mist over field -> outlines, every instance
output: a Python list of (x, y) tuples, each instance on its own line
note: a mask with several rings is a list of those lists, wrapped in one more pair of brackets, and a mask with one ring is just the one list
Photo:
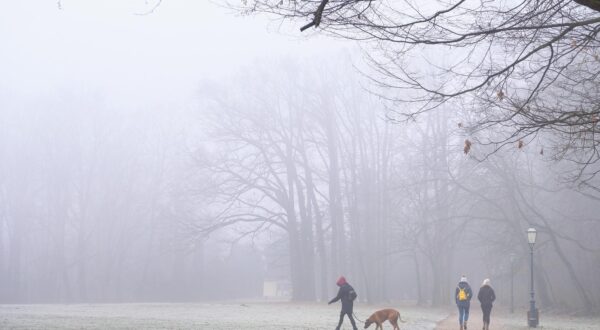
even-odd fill
[[(383, 2), (369, 7), (359, 1), (207, 1), (25, 0), (2, 3), (0, 14), (0, 304), (0, 328), (101, 328), (316, 329), (334, 328), (339, 316), (339, 306), (325, 304), (338, 294), (337, 278), (344, 276), (358, 295), (353, 304), (362, 321), (377, 309), (394, 305), (408, 322), (402, 328), (430, 329), (455, 320), (457, 283), (464, 276), (475, 293), (470, 307), (480, 319), (477, 293), (486, 278), (495, 291), (494, 311), (505, 330), (526, 326), (533, 279), (536, 305), (547, 329), (594, 328), (600, 305), (600, 241), (599, 120), (598, 9), (578, 1), (550, 1), (564, 22), (552, 16), (529, 1), (460, 2), (454, 20), (437, 13), (446, 1), (406, 10), (411, 1)], [(498, 27), (506, 16), (475, 16), (476, 10), (487, 14), (490, 5), (495, 10), (520, 8), (532, 12), (514, 25), (528, 32), (534, 22), (541, 32), (534, 36), (500, 29), (473, 41), (470, 37), (480, 19)], [(438, 25), (417, 19), (439, 14)], [(409, 30), (393, 25), (417, 18)], [(536, 229), (535, 243), (528, 242), (528, 228)]]

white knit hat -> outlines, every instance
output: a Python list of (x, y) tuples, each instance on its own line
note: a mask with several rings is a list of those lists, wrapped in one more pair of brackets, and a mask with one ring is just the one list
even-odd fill
[(482, 284), (482, 286), (489, 285), (490, 285), (490, 279), (486, 278), (486, 280), (485, 278)]
[(464, 275), (462, 275), (460, 279), (460, 282), (468, 282), (467, 279), (468, 278)]

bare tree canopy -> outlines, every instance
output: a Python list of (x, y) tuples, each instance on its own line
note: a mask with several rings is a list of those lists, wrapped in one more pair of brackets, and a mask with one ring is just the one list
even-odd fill
[[(522, 147), (541, 134), (550, 137), (548, 144), (554, 152), (547, 155), (581, 164), (581, 169), (574, 179), (585, 181), (597, 173), (595, 166), (599, 159), (597, 134), (600, 115), (599, 75), (600, 71), (597, 34), (600, 29), (600, 1), (540, 0), (504, 0), (500, 1), (462, 0), (418, 2), (414, 1), (316, 0), (312, 1), (262, 0), (243, 0), (238, 8), (244, 13), (268, 13), (304, 24), (302, 30), (315, 26), (334, 36), (361, 41), (372, 70), (367, 73), (377, 87), (384, 87), (382, 94), (394, 104), (391, 113), (395, 119), (402, 120), (443, 106), (466, 111), (466, 120), (459, 126), (478, 143), (493, 145), (492, 151), (512, 142)], [(492, 127), (496, 128), (494, 137), (477, 133)]]

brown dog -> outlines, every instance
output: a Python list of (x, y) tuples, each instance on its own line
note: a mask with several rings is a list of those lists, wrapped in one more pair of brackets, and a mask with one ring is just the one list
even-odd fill
[(383, 330), (382, 324), (387, 320), (392, 324), (394, 330), (399, 330), (398, 321), (405, 322), (405, 321), (401, 319), (400, 313), (396, 310), (392, 309), (385, 309), (374, 312), (367, 320), (366, 319), (364, 328), (367, 329), (371, 324), (376, 323), (376, 330), (380, 329)]

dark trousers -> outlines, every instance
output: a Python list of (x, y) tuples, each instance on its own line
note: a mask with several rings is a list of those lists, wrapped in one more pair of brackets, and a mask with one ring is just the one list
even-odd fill
[(350, 320), (350, 322), (352, 325), (353, 329), (357, 330), (357, 329), (354, 318), (353, 319), (352, 311), (343, 311), (343, 309), (340, 313), (340, 317), (338, 325), (336, 328), (338, 330), (340, 329), (343, 322), (344, 315), (347, 315)]
[(481, 305), (481, 307), (483, 314), (483, 322), (487, 324), (491, 323), (490, 322), (490, 316), (492, 308), (492, 306), (490, 303), (489, 305), (485, 304), (486, 305)]
[(461, 326), (464, 322), (468, 321), (469, 316), (469, 312), (470, 306), (468, 305), (463, 305), (459, 304), (458, 306), (459, 312), (459, 322)]

